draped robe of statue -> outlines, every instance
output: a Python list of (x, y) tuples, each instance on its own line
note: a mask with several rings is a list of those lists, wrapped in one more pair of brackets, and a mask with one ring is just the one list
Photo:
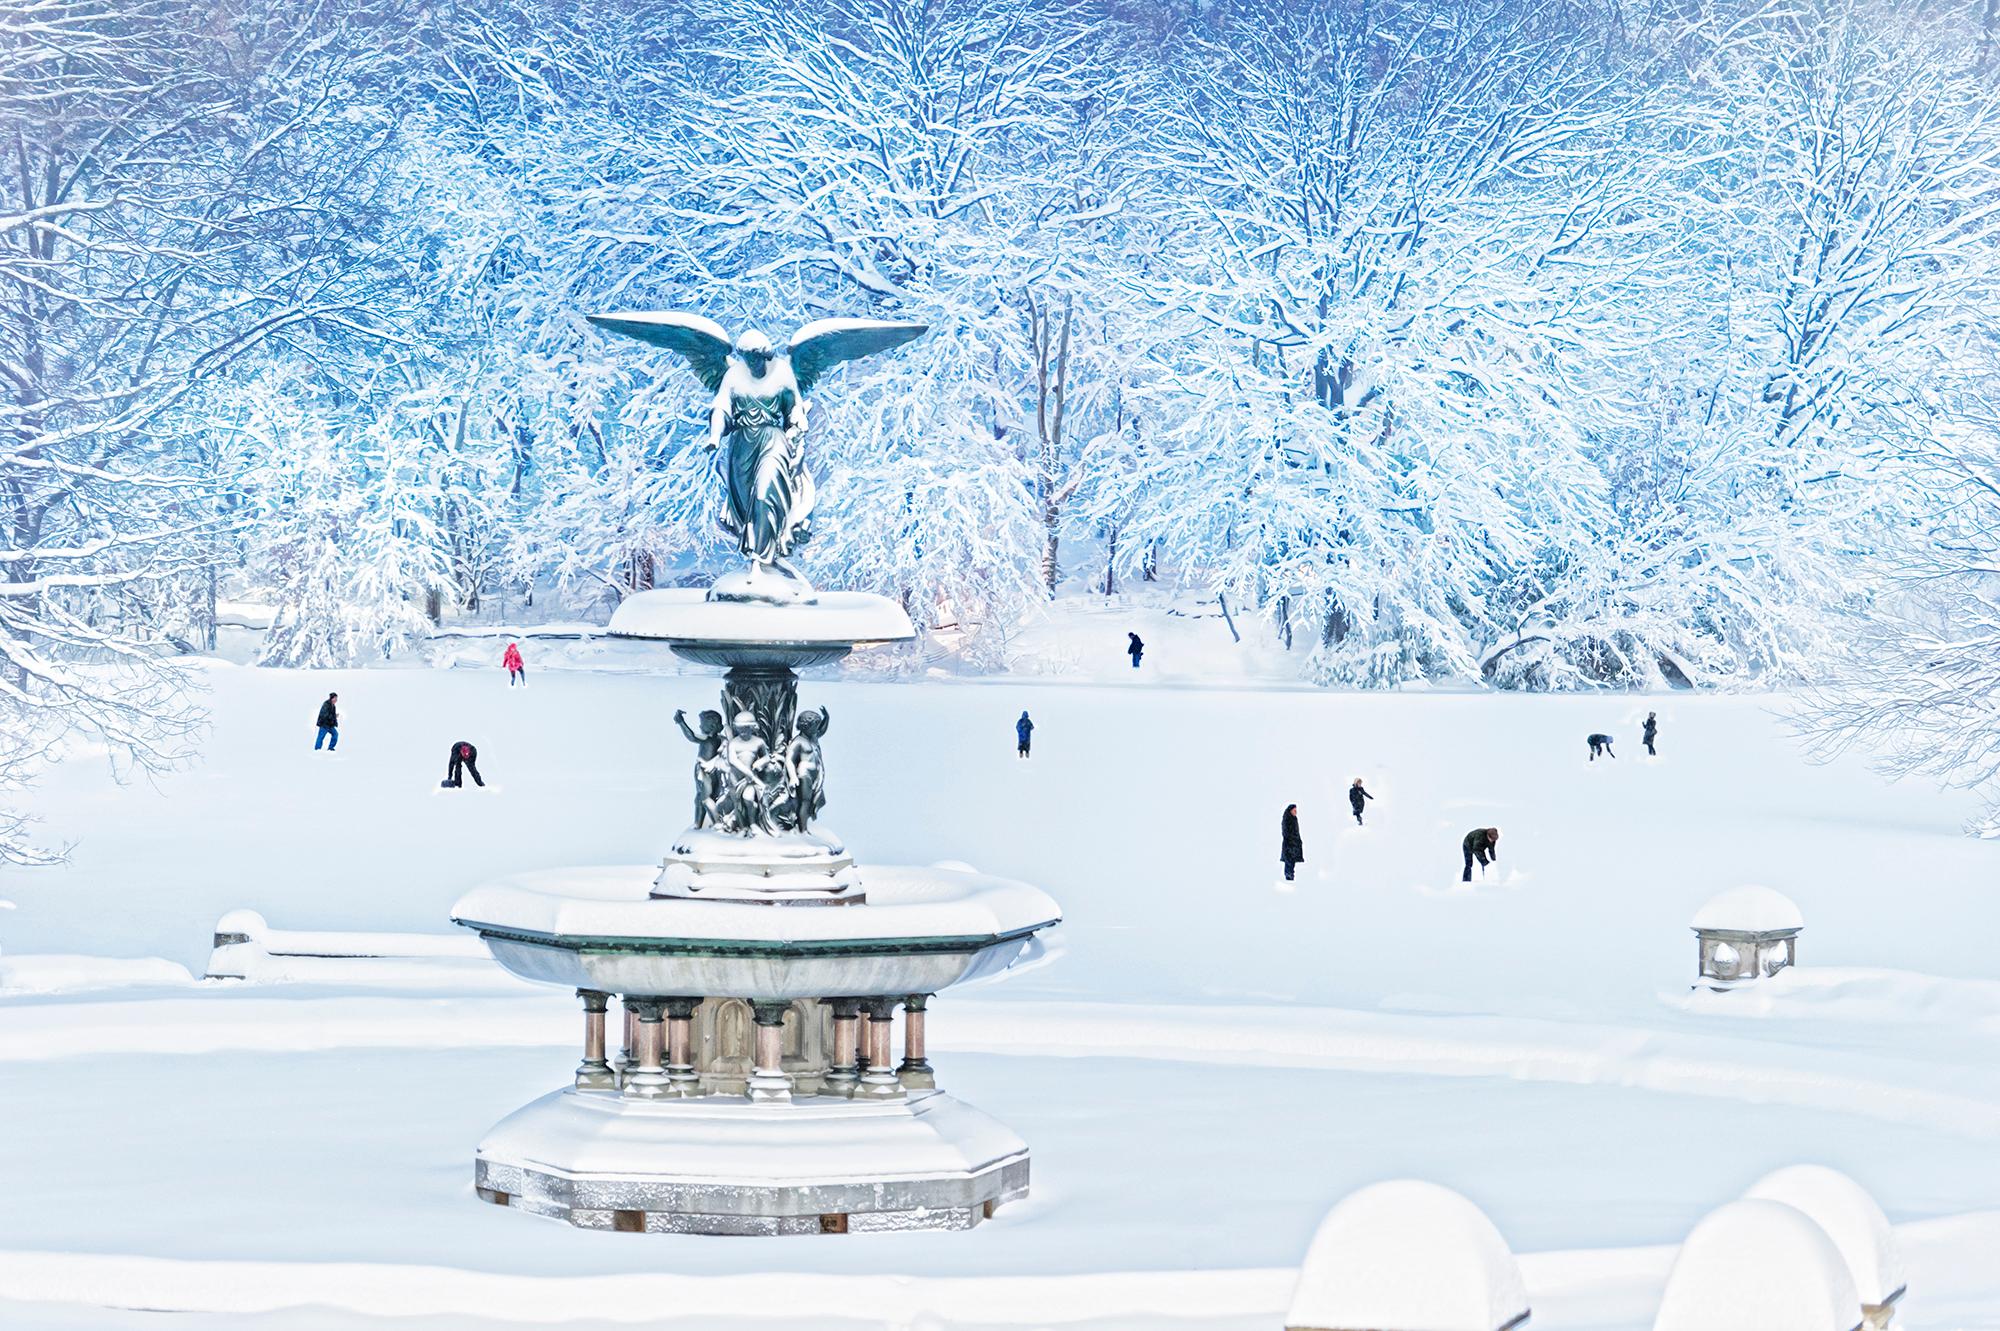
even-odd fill
[(780, 384), (775, 391), (762, 395), (733, 386), (727, 375), (713, 410), (721, 414), (722, 437), (715, 464), (724, 483), (726, 502), (723, 526), (738, 538), (742, 554), (767, 565), (784, 559), (809, 537), (813, 487), (802, 461), (798, 440), (803, 428), (803, 401), (790, 384)]

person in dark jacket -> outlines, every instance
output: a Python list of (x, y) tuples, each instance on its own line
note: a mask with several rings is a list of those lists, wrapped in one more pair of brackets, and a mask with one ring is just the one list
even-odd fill
[(338, 724), (337, 693), (330, 693), (319, 709), (316, 721), (318, 730), (314, 748), (318, 752), (324, 742), (329, 752), (337, 751), (338, 735)]
[(1655, 745), (1658, 727), (1657, 722), (1657, 714), (1650, 711), (1643, 725), (1642, 740), (1650, 756), (1657, 756)]
[(1031, 739), (1034, 724), (1025, 708), (1016, 723), (1017, 743), (1017, 753), (1020, 758), (1030, 757)]
[(1144, 643), (1136, 632), (1128, 632), (1128, 646), (1127, 651), (1134, 669), (1139, 668), (1144, 648)]
[(1611, 747), (1613, 738), (1609, 735), (1600, 733), (1593, 733), (1587, 737), (1590, 755), (1590, 760), (1594, 762), (1601, 752), (1605, 757), (1616, 758)]
[(441, 784), (445, 788), (462, 788), (463, 775), (469, 774), (477, 786), (483, 787), (484, 783), (476, 765), (477, 751), (474, 745), (464, 741), (459, 741), (452, 744), (447, 777)]
[(1464, 865), (1462, 881), (1471, 882), (1475, 859), (1482, 870), (1489, 864), (1497, 861), (1497, 847), (1500, 831), (1497, 827), (1475, 828), (1466, 834), (1462, 842)]
[(1359, 825), (1363, 825), (1363, 815), (1365, 803), (1375, 797), (1364, 789), (1363, 779), (1357, 777), (1353, 781), (1349, 791), (1349, 799), (1355, 821)]
[(1294, 881), (1295, 866), (1304, 860), (1301, 834), (1296, 805), (1288, 805), (1281, 818), (1281, 859), (1286, 881)]

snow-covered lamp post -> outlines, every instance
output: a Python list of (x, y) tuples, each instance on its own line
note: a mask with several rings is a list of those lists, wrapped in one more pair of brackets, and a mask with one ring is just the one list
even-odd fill
[[(596, 1229), (722, 1234), (785, 1234), (969, 1228), (1028, 1191), (1028, 1145), (1003, 1126), (937, 1088), (924, 1037), (930, 999), (951, 985), (1007, 969), (1061, 912), (1041, 890), (960, 867), (861, 867), (825, 825), (827, 708), (799, 708), (797, 670), (842, 660), (857, 645), (908, 640), (914, 631), (902, 606), (878, 595), (814, 591), (785, 559), (804, 534), (814, 488), (801, 463), (805, 391), (839, 361), (888, 349), (924, 331), (911, 325), (832, 319), (801, 328), (782, 349), (753, 333), (735, 340), (697, 315), (610, 315), (597, 323), (686, 355), (714, 397), (711, 440), (721, 451), (730, 525), (748, 565), (703, 589), (661, 589), (627, 597), (610, 621), (612, 635), (661, 643), (683, 659), (724, 670), (719, 708), (676, 721), (693, 746), (692, 824), (672, 838), (659, 865), (554, 871), (475, 889), (452, 908), (455, 921), (477, 931), (502, 965), (524, 977), (573, 988), (582, 1006), (584, 1058), (570, 1085), (518, 1110), (491, 1130), (476, 1153), (475, 1182), (481, 1198)], [(614, 1064), (605, 1049), (611, 1000), (623, 1007), (623, 1050)], [(904, 1059), (896, 1065), (892, 1040), (898, 1011), (905, 1017)]]
[(1518, 1264), (1494, 1225), (1478, 1207), (1456, 1192), (1421, 1180), (1394, 1180), (1365, 1187), (1339, 1202), (1321, 1223), (1307, 1252), (1286, 1321), (1286, 1331), (1507, 1331), (1527, 1325), (1531, 1313)]
[(1698, 911), (1690, 924), (1698, 939), (1698, 977), (1694, 986), (1724, 990), (1759, 980), (1796, 963), (1796, 940), (1803, 927), (1803, 918), (1793, 901), (1770, 888), (1753, 885), (1735, 888), (1715, 896)]
[(1893, 1320), (1895, 1307), (1907, 1290), (1901, 1255), (1892, 1228), (1880, 1207), (1860, 1185), (1844, 1174), (1824, 1166), (1807, 1164), (1787, 1167), (1767, 1175), (1748, 1190), (1745, 1197), (1786, 1203), (1804, 1213), (1827, 1233), (1845, 1261), (1860, 1298), (1862, 1314), (1869, 1331), (1887, 1331)]
[(1860, 1298), (1842, 1255), (1828, 1234), (1804, 1213), (1787, 1204), (1769, 1200), (1740, 1200), (1724, 1205), (1703, 1218), (1685, 1240), (1673, 1264), (1652, 1331), (1861, 1331)]

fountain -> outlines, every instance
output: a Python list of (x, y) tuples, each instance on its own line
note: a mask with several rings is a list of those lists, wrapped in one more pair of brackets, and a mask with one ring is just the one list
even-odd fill
[[(597, 325), (683, 354), (714, 397), (709, 436), (746, 566), (706, 588), (641, 591), (621, 604), (608, 625), (613, 636), (662, 642), (680, 658), (725, 670), (719, 708), (674, 720), (694, 746), (692, 821), (656, 865), (549, 871), (471, 890), (451, 911), (514, 974), (575, 989), (584, 1017), (583, 1057), (571, 1083), (508, 1115), (477, 1147), (474, 1181), (480, 1198), (595, 1229), (716, 1234), (776, 1234), (970, 1228), (1028, 1190), (1028, 1145), (1001, 1124), (939, 1089), (924, 1046), (929, 999), (948, 986), (1001, 972), (1038, 947), (1037, 933), (1059, 921), (1058, 905), (1036, 887), (957, 868), (859, 866), (824, 824), (826, 708), (798, 709), (798, 670), (840, 660), (857, 646), (908, 640), (913, 626), (895, 601), (863, 593), (814, 591), (787, 558), (809, 534), (813, 487), (802, 458), (806, 393), (833, 366), (921, 336), (918, 324), (826, 319), (801, 327), (781, 351), (755, 331), (736, 339), (699, 315), (650, 313), (595, 316)], [(623, 1013), (621, 1051), (607, 1051), (607, 1016), (615, 1002)], [(903, 1058), (893, 1062), (893, 1024), (904, 1015)]]

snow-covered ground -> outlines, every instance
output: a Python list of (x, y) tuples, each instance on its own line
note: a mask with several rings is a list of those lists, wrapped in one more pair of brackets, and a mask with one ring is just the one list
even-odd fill
[[(504, 1321), (735, 1327), (1277, 1327), (1314, 1224), (1347, 1191), (1387, 1176), (1427, 1177), (1471, 1196), (1521, 1254), (1538, 1327), (1646, 1328), (1675, 1245), (1701, 1215), (1783, 1163), (1828, 1162), (1862, 1181), (1897, 1223), (1911, 1264), (1910, 1329), (2000, 1327), (2000, 971), (1995, 846), (1962, 836), (1968, 798), (1800, 760), (1765, 698), (1363, 695), (1216, 686), (1158, 637), (1136, 676), (1107, 615), (1105, 659), (1042, 681), (808, 682), (830, 711), (831, 824), (866, 863), (960, 860), (1047, 887), (1067, 911), (1042, 964), (938, 999), (929, 1026), (941, 1082), (1023, 1133), (1036, 1150), (1033, 1196), (973, 1233), (739, 1241), (587, 1234), (474, 1201), (470, 1150), (492, 1121), (565, 1078), (576, 1061), (574, 1000), (478, 973), (461, 959), (285, 971), (290, 983), (198, 983), (217, 918), (247, 907), (285, 930), (444, 932), (450, 902), (479, 880), (550, 866), (648, 862), (687, 818), (689, 746), (672, 730), (672, 709), (712, 705), (713, 675), (540, 669), (513, 692), (498, 668), (311, 673), (212, 667), (214, 727), (201, 765), (153, 786), (118, 787), (85, 758), (62, 766), (35, 797), (52, 838), (77, 842), (69, 866), (0, 876), (0, 1082), (0, 1326), (460, 1330)], [(1805, 913), (1800, 970), (1747, 993), (1691, 995), (1691, 915), (1714, 892), (1748, 881), (1780, 887)], [(1503, 828), (1498, 868), (1462, 886), (1458, 838), (1476, 824)], [(1308, 858), (1292, 891), (1278, 881), (1278, 814), (1298, 802)], [(487, 791), (439, 792), (449, 743), (476, 742)], [(329, 689), (342, 695), (340, 753), (311, 752), (313, 710)], [(1012, 721), (1026, 707), (1037, 721), (1033, 760), (1014, 757)], [(1356, 775), (1378, 796), (1356, 829), (1343, 792)], [(1658, 709), (1662, 757), (1645, 760), (1636, 726)], [(1591, 730), (1619, 736), (1619, 758), (1587, 762)]]

